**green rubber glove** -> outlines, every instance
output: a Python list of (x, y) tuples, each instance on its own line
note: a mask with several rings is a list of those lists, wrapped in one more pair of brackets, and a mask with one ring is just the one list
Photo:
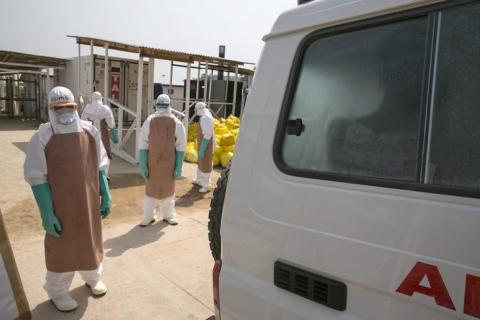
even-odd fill
[(100, 214), (102, 219), (106, 218), (110, 213), (111, 212), (112, 204), (112, 200), (107, 179), (107, 175), (104, 171), (100, 171), (99, 174), (99, 184), (101, 200)]
[(115, 144), (118, 144), (119, 141), (118, 130), (117, 128), (112, 128), (110, 131), (110, 137), (111, 141)]
[(139, 163), (140, 173), (141, 175), (144, 179), (148, 179), (148, 162), (149, 150), (147, 149), (141, 149), (139, 155)]
[(181, 151), (176, 151), (175, 158), (175, 164), (174, 175), (174, 179), (178, 179), (180, 178), (182, 173), (182, 169), (184, 158), (185, 152)]
[(208, 144), (210, 140), (203, 138), (202, 138), (198, 152), (198, 159), (201, 160), (205, 155), (206, 150), (208, 146)]
[(43, 227), (47, 233), (58, 238), (62, 229), (59, 221), (54, 212), (52, 197), (50, 187), (48, 182), (43, 184), (37, 185), (31, 187), (38, 206), (41, 214), (42, 222)]

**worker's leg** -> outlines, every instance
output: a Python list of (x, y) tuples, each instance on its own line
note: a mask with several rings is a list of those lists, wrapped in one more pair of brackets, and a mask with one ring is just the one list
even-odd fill
[(158, 204), (158, 199), (153, 198), (146, 195), (145, 196), (143, 206), (144, 219), (141, 221), (140, 226), (147, 226), (155, 222), (156, 216), (155, 217), (156, 209), (156, 208)]
[(173, 194), (173, 196), (166, 198), (162, 199), (161, 202), (161, 208), (163, 216), (164, 221), (172, 225), (174, 225), (178, 224), (178, 221), (176, 216), (175, 203), (175, 197)]
[(103, 271), (103, 264), (101, 263), (97, 269), (84, 271), (79, 271), (80, 274), (82, 278), (85, 282), (88, 287), (90, 287), (91, 291), (93, 295), (102, 295), (106, 293), (107, 289), (105, 285), (100, 279), (102, 275)]
[(192, 181), (192, 183), (196, 185), (201, 187), (200, 180), (201, 171), (200, 170), (197, 165), (196, 176)]
[(203, 172), (199, 169), (197, 169), (197, 178), (198, 184), (200, 187), (200, 188), (199, 192), (204, 193), (208, 192), (210, 187), (211, 181), (211, 172), (207, 173)]
[(103, 263), (100, 263), (99, 267), (98, 268), (93, 270), (79, 271), (79, 273), (81, 277), (84, 281), (88, 283), (89, 282), (99, 281), (103, 273)]
[(46, 277), (46, 281), (44, 287), (45, 290), (55, 306), (59, 310), (65, 312), (71, 311), (77, 308), (78, 304), (68, 293), (71, 284), (74, 276), (74, 272), (57, 273), (55, 272), (47, 271)]
[(69, 289), (74, 277), (74, 272), (69, 272), (59, 273), (47, 271), (46, 276), (46, 281), (44, 287), (45, 290), (50, 299), (55, 298), (64, 295), (68, 294)]

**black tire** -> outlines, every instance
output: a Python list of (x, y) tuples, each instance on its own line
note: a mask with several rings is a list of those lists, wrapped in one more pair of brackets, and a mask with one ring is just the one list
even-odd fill
[(227, 188), (228, 178), (230, 170), (230, 163), (222, 172), (220, 177), (217, 182), (217, 185), (213, 193), (213, 197), (211, 201), (209, 215), (209, 221), (208, 226), (210, 247), (212, 255), (215, 261), (221, 259), (221, 241), (220, 230), (222, 215), (224, 200)]

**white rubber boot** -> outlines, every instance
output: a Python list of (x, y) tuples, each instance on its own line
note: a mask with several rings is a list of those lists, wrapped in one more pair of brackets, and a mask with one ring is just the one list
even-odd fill
[(178, 220), (176, 219), (175, 202), (175, 196), (170, 196), (172, 197), (165, 198), (161, 200), (161, 209), (163, 216), (163, 220), (166, 222), (171, 225), (176, 225), (178, 224)]
[(78, 307), (78, 303), (68, 294), (65, 294), (58, 297), (54, 298), (51, 299), (53, 303), (58, 310), (62, 312), (69, 312), (74, 310)]
[(151, 225), (155, 223), (156, 219), (156, 218), (154, 215), (152, 219), (152, 217), (144, 217), (144, 219), (139, 223), (140, 227), (146, 227)]
[(92, 295), (97, 296), (101, 296), (107, 293), (107, 288), (105, 284), (101, 281), (99, 280), (95, 280), (93, 281), (88, 281), (86, 282), (86, 286), (90, 288)]
[(209, 188), (203, 187), (202, 187), (198, 190), (200, 194), (201, 193), (205, 193), (209, 192)]
[(163, 218), (164, 221), (171, 225), (178, 225), (178, 220), (175, 218), (171, 217), (170, 217)]

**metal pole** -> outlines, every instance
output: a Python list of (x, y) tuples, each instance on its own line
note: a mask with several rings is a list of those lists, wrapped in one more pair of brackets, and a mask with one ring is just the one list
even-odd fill
[[(226, 81), (225, 90), (224, 101), (227, 103), (228, 103), (228, 99), (229, 85), (229, 72), (227, 72), (227, 77)], [(227, 113), (227, 104), (224, 104), (219, 108), (224, 108), (225, 114), (226, 117)]]
[(155, 59), (153, 58), (149, 58), (148, 71), (148, 84), (147, 101), (147, 105), (146, 107), (148, 115), (152, 110), (149, 109), (153, 106), (153, 99), (155, 99), (155, 97), (153, 97), (154, 93), (154, 88), (153, 90), (154, 82), (154, 65)]
[(174, 91), (172, 91), (173, 87), (172, 89), (173, 79), (173, 60), (171, 60), (170, 71), (170, 76), (169, 89), (169, 93)]
[(236, 109), (237, 93), (237, 89), (238, 83), (237, 85), (238, 73), (238, 65), (236, 65), (235, 68), (234, 88), (233, 95), (233, 115), (236, 115)]
[(228, 97), (229, 81), (229, 71), (227, 74), (226, 85), (225, 100), (227, 103), (228, 101)]
[(49, 92), (51, 87), (50, 76), (50, 68), (47, 68), (46, 71), (46, 76), (47, 74), (46, 81), (46, 86), (47, 96)]
[(108, 44), (105, 44), (105, 59), (104, 64), (105, 62), (104, 73), (104, 96), (105, 98), (109, 98), (109, 70), (110, 72), (109, 63), (109, 48)]
[(204, 87), (204, 99), (203, 99), (206, 104), (207, 101), (207, 89), (208, 73), (208, 68), (209, 66), (208, 61), (205, 65), (205, 70)]
[(186, 95), (185, 104), (186, 102), (185, 111), (185, 117), (183, 118), (183, 122), (186, 129), (187, 131), (188, 129), (189, 120), (190, 102), (190, 92), (191, 72), (191, 64), (190, 61), (187, 65), (187, 71), (186, 90)]
[(36, 115), (38, 120), (42, 119), (41, 118), (41, 78), (40, 74), (37, 74), (36, 77), (36, 99), (37, 105), (36, 107), (37, 111)]
[(90, 43), (90, 58), (91, 62), (90, 75), (90, 86), (89, 91), (90, 95), (93, 93), (94, 89), (94, 83), (93, 85), (94, 79), (94, 53), (93, 40), (91, 40)]
[(213, 69), (211, 69), (209, 83), (208, 103), (210, 103), (211, 99), (213, 79)]
[(201, 66), (199, 61), (198, 64), (197, 74), (196, 91), (196, 102), (198, 102), (199, 96), (199, 91), (200, 87), (199, 89), (200, 83), (200, 72)]
[(78, 98), (80, 103), (81, 89), (81, 45), (79, 42), (78, 47), (78, 75), (77, 92), (77, 100)]
[(140, 136), (141, 122), (142, 103), (142, 99), (143, 91), (142, 93), (143, 85), (143, 57), (140, 53), (139, 55), (138, 68), (137, 91), (137, 98), (136, 123), (136, 135), (135, 158), (137, 162), (139, 159), (138, 148), (138, 144)]
[(46, 103), (46, 107), (45, 111), (46, 115), (46, 118), (48, 118), (48, 107), (49, 109), (48, 102), (48, 95), (50, 91), (50, 74), (49, 76), (50, 71), (48, 67), (46, 70), (45, 86), (45, 90), (46, 96), (45, 94), (46, 100), (45, 98)]
[(45, 93), (45, 88), (42, 74), (39, 74), (39, 97), (40, 105), (39, 109), (40, 113), (40, 119), (42, 120), (46, 119), (44, 117), (45, 99), (44, 101)]

